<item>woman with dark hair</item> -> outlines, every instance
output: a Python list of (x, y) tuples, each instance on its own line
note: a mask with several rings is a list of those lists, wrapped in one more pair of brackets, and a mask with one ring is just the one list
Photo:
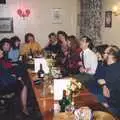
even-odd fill
[(0, 94), (2, 98), (2, 96), (4, 97), (6, 95), (11, 95), (11, 93), (15, 93), (16, 95), (20, 96), (22, 105), (22, 109), (23, 113), (26, 113), (24, 114), (28, 115), (27, 106), (27, 88), (20, 76), (17, 76), (17, 72), (15, 71), (14, 70), (12, 63), (9, 61), (4, 59), (4, 51), (3, 53), (2, 49), (0, 49)]
[(9, 58), (8, 59), (8, 54), (11, 48), (11, 46), (10, 39), (8, 38), (3, 38), (0, 42), (0, 48), (3, 50), (4, 54), (4, 59), (8, 60)]
[(73, 51), (80, 48), (80, 44), (76, 37), (74, 35), (70, 35), (69, 37), (68, 35), (68, 40), (67, 41), (68, 45), (71, 49)]
[(25, 43), (22, 50), (21, 51), (21, 55), (26, 55), (27, 57), (30, 53), (31, 55), (31, 51), (34, 56), (36, 53), (40, 53), (41, 52), (41, 48), (40, 44), (36, 41), (35, 42), (35, 37), (32, 33), (28, 33), (26, 34), (25, 35)]
[(74, 35), (70, 35), (72, 36), (68, 36), (67, 45), (68, 43), (69, 51), (69, 55), (67, 59), (66, 58), (65, 66), (66, 66), (69, 73), (75, 74), (79, 73), (79, 69), (80, 65), (79, 67), (80, 57), (80, 53), (81, 51), (80, 46), (78, 41)]
[(21, 41), (18, 36), (15, 36), (11, 38), (11, 48), (8, 54), (8, 58), (11, 59), (12, 62), (18, 62), (20, 54), (20, 41)]
[[(35, 41), (35, 37), (32, 33), (29, 33), (25, 34), (25, 43), (28, 43), (32, 41)], [(29, 36), (33, 38), (31, 39), (29, 39)]]

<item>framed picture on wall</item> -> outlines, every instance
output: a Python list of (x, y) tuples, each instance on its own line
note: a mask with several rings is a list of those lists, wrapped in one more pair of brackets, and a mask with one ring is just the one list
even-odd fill
[(53, 8), (52, 11), (52, 23), (55, 24), (62, 24), (62, 9), (60, 8)]
[(6, 4), (6, 0), (0, 0), (0, 4)]
[(7, 18), (0, 18), (0, 33), (12, 33), (13, 31), (13, 18), (11, 17)]
[(112, 26), (112, 11), (105, 11), (105, 27), (111, 28)]

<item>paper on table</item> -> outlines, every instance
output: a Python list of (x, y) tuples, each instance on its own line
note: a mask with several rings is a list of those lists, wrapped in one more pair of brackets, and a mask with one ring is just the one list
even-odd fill
[(34, 62), (35, 68), (34, 67), (35, 72), (39, 72), (38, 71), (40, 68), (40, 64), (42, 64), (44, 72), (46, 73), (44, 74), (48, 74), (49, 72), (49, 68), (47, 62), (45, 58), (34, 58)]
[(70, 84), (71, 78), (65, 78), (61, 79), (54, 79), (54, 100), (61, 100), (63, 96), (63, 90), (67, 90), (67, 86)]

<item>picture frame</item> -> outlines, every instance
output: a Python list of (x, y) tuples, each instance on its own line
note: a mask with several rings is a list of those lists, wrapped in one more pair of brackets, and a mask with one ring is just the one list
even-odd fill
[(11, 17), (7, 17), (9, 18), (0, 18), (0, 33), (13, 33), (13, 18)]
[(62, 24), (62, 9), (60, 8), (53, 8), (52, 11), (52, 24)]
[(111, 28), (112, 26), (112, 11), (105, 11), (105, 27)]
[(0, 4), (6, 4), (6, 0), (0, 0)]

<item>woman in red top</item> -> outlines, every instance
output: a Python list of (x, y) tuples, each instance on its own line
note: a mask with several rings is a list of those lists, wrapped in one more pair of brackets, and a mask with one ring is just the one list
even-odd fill
[(7, 60), (4, 60), (4, 55), (2, 50), (0, 48), (0, 87), (1, 85), (0, 90), (0, 94), (9, 94), (9, 93), (19, 91), (20, 88), (21, 90), (21, 94), (20, 92), (21, 99), (23, 110), (22, 109), (23, 113), (26, 113), (24, 114), (28, 115), (27, 106), (27, 88), (24, 84), (24, 83), (21, 78), (21, 77), (16, 78), (16, 75), (13, 71), (12, 73), (12, 69), (13, 67), (11, 62)]
[(68, 69), (70, 73), (75, 74), (79, 73), (79, 69), (80, 65), (79, 67), (80, 58), (80, 54), (81, 50), (79, 46), (79, 42), (78, 41), (74, 35), (72, 35), (68, 37), (69, 45), (70, 53), (68, 61)]

